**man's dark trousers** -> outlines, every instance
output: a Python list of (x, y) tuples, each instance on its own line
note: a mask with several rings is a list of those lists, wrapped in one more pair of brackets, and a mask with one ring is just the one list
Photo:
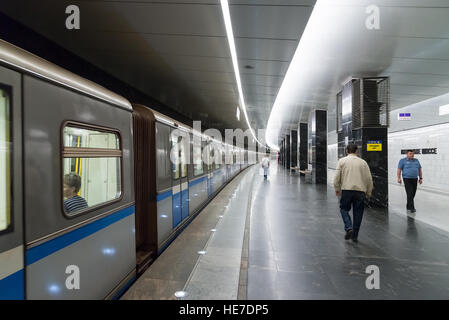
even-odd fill
[[(352, 228), (353, 232), (352, 238), (357, 240), (358, 234), (362, 220), (364, 209), (365, 193), (360, 191), (348, 190), (342, 190), (342, 193), (340, 201), (340, 209), (341, 213), (345, 226), (345, 232)], [(353, 218), (354, 222), (352, 224), (349, 212), (351, 209), (351, 205), (353, 210)]]
[(407, 210), (415, 210), (414, 203), (414, 199), (416, 192), (418, 179), (416, 178), (412, 179), (408, 178), (404, 178), (404, 185), (406, 190), (407, 196)]

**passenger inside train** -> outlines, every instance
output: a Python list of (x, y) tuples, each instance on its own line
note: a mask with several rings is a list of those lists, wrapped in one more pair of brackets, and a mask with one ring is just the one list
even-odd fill
[(86, 200), (78, 195), (79, 191), (81, 187), (81, 177), (77, 174), (73, 172), (65, 175), (64, 176), (63, 192), (64, 196), (64, 210), (69, 213), (81, 210), (88, 207)]

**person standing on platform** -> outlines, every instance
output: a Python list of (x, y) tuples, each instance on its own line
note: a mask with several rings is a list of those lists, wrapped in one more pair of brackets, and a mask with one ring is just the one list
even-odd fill
[[(358, 235), (362, 220), (364, 209), (364, 201), (372, 196), (373, 185), (372, 176), (367, 162), (357, 156), (357, 145), (353, 144), (349, 144), (346, 149), (348, 155), (339, 160), (334, 181), (334, 187), (337, 197), (340, 197), (340, 211), (344, 224), (344, 228), (346, 232), (345, 236), (345, 240), (352, 239), (356, 243), (358, 240)], [(354, 222), (352, 223), (349, 213), (352, 205)]]
[(414, 204), (414, 198), (416, 193), (418, 181), (418, 175), (419, 177), (419, 184), (422, 184), (422, 168), (418, 159), (414, 158), (414, 150), (407, 150), (407, 156), (399, 161), (397, 172), (398, 183), (401, 184), (401, 172), (407, 196), (407, 206), (406, 204), (407, 213), (415, 213), (416, 211)]
[(264, 179), (267, 179), (268, 172), (270, 164), (269, 158), (266, 155), (262, 160), (261, 164), (264, 171)]

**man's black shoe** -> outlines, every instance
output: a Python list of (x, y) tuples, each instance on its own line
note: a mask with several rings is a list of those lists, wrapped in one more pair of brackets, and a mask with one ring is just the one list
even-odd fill
[(346, 232), (345, 236), (345, 240), (348, 240), (352, 237), (353, 231), (354, 230), (350, 229)]
[(352, 238), (353, 243), (354, 242), (358, 242), (358, 239), (356, 238)]
[(415, 210), (414, 208), (410, 210), (412, 214), (413, 213), (416, 213), (416, 208)]

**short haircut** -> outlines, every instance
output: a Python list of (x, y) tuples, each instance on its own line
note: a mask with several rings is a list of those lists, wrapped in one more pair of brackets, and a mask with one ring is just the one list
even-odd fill
[(357, 145), (355, 144), (349, 144), (346, 148), (347, 152), (350, 153), (356, 153), (356, 152), (358, 149)]
[(412, 152), (414, 153), (414, 150), (410, 149), (409, 150), (408, 148), (407, 153)]
[(75, 193), (78, 193), (81, 187), (81, 177), (77, 174), (73, 172), (64, 175), (64, 184), (65, 184), (70, 187), (73, 187)]

